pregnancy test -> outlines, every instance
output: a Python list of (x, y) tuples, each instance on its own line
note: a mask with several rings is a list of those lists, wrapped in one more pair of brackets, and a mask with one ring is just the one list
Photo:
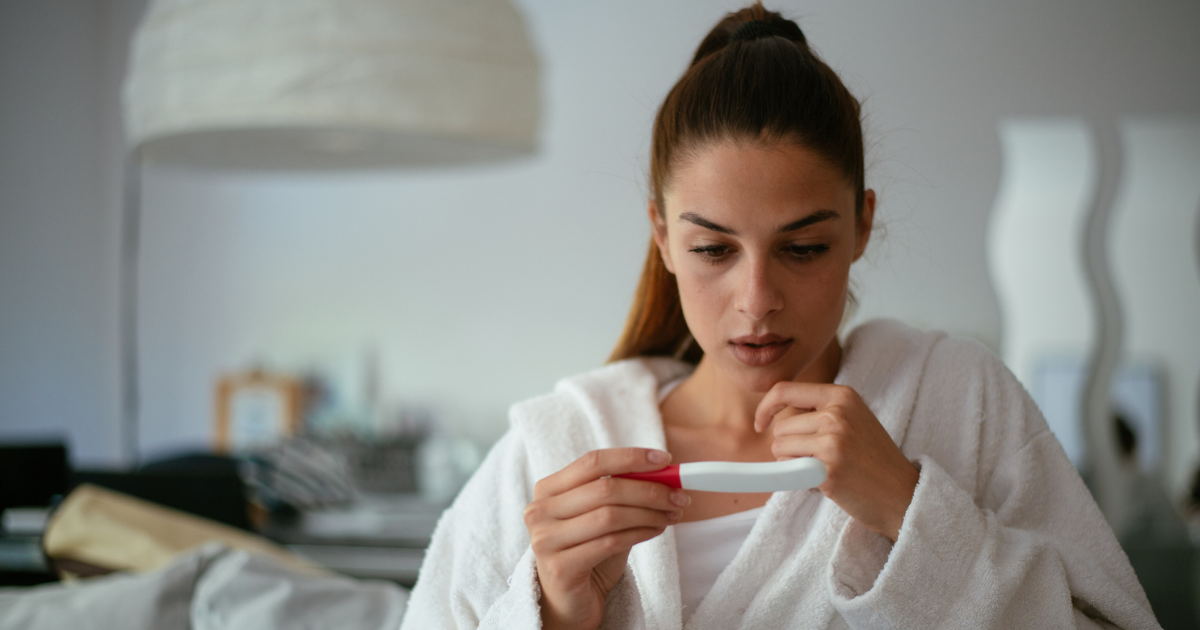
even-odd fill
[(618, 474), (611, 476), (660, 483), (673, 488), (689, 490), (723, 492), (767, 492), (809, 489), (820, 485), (826, 479), (826, 467), (819, 459), (808, 457), (773, 462), (735, 462), (717, 461), (695, 462), (672, 465), (657, 471)]

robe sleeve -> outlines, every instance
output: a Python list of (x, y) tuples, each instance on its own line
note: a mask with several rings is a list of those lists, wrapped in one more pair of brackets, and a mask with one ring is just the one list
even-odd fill
[[(949, 467), (938, 461), (936, 446), (912, 457), (920, 468), (918, 484), (895, 544), (851, 519), (841, 534), (828, 572), (830, 596), (838, 612), (856, 630), (903, 628), (1159, 628), (1142, 589), (1124, 553), (1094, 500), (1027, 393), (1005, 367), (983, 349), (951, 348), (951, 361), (941, 367), (943, 374), (959, 374), (939, 381), (930, 397), (964, 396), (976, 402), (962, 405), (964, 417), (934, 420), (965, 423), (977, 431), (944, 431), (948, 435), (977, 435), (941, 452)], [(937, 379), (938, 365), (925, 370)], [(924, 410), (954, 408), (927, 404)], [(979, 370), (961, 369), (972, 360)], [(916, 412), (924, 411), (919, 399)]]
[(525, 446), (515, 430), (510, 430), (494, 447), (438, 523), (427, 551), (400, 630), (487, 628), (485, 629), (540, 629), (540, 592), (529, 537), (523, 521), (523, 512), (530, 499), (532, 486)]

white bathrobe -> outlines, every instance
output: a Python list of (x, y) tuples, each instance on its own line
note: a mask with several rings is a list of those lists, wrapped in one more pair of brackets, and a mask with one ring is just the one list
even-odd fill
[[(837, 383), (854, 387), (908, 457), (920, 466), (919, 482), (895, 544), (862, 526), (817, 491), (774, 492), (740, 550), (690, 618), (688, 629), (783, 628), (927, 629), (936, 628), (1159, 628), (1127, 559), (1089, 493), (1027, 393), (998, 359), (976, 342), (918, 331), (894, 321), (878, 320), (859, 327), (848, 337)], [(511, 426), (438, 524), (401, 628), (408, 630), (479, 627), (507, 630), (540, 627), (539, 586), (523, 514), (535, 483), (593, 449), (629, 446), (666, 448), (657, 388), (692, 369), (680, 361), (656, 358), (623, 361), (559, 382), (553, 393), (514, 405)], [(681, 602), (674, 532), (670, 526), (662, 535), (633, 547), (625, 574), (608, 598), (602, 629), (681, 629)]]

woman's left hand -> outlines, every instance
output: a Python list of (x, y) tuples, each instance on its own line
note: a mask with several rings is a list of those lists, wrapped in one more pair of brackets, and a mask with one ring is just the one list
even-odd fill
[(895, 541), (917, 484), (919, 471), (905, 456), (855, 390), (848, 386), (784, 381), (775, 384), (758, 406), (755, 419), (755, 430), (760, 433), (772, 426), (774, 438), (772, 450), (777, 459), (815, 457), (826, 465), (828, 476), (819, 489), (853, 518), (872, 530)]

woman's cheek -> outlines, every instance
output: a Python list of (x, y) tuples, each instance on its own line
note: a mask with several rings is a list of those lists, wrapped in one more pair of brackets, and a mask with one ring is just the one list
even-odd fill
[(848, 285), (849, 275), (849, 267), (840, 263), (841, 261), (830, 258), (830, 259), (810, 264), (807, 269), (802, 270), (795, 275), (798, 284), (806, 285), (805, 292), (812, 296), (820, 296), (825, 301), (832, 303), (836, 302), (843, 297)]
[(713, 340), (721, 336), (718, 329), (725, 314), (724, 307), (731, 303), (724, 290), (724, 282), (721, 274), (706, 270), (692, 270), (696, 273), (677, 274), (677, 283), (679, 287), (683, 312), (694, 338), (707, 353), (713, 350)]

